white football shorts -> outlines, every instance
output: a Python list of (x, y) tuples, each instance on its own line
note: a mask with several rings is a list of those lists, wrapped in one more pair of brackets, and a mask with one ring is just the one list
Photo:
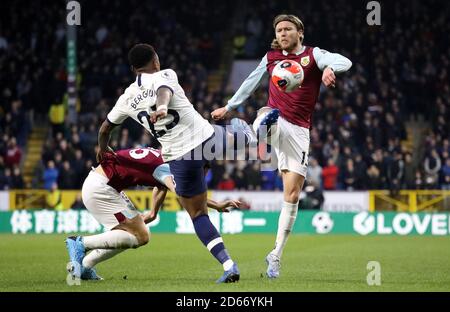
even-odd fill
[(82, 189), (82, 199), (87, 209), (98, 222), (104, 226), (106, 230), (110, 230), (121, 223), (125, 218), (132, 219), (140, 214), (125, 194), (124, 192), (119, 192), (112, 187), (108, 185), (108, 178), (92, 170), (84, 182)]
[(289, 122), (280, 116), (277, 121), (278, 131), (278, 136), (277, 143), (272, 145), (275, 150), (278, 160), (278, 168), (280, 171), (285, 170), (297, 173), (306, 178), (307, 171), (310, 140), (310, 136), (309, 129), (298, 126)]

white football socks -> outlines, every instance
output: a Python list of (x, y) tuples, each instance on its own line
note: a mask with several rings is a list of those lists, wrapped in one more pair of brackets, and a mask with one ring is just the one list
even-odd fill
[(280, 258), (281, 258), (282, 253), (296, 219), (298, 208), (298, 203), (289, 203), (284, 201), (282, 207), (280, 214), (278, 223), (278, 227), (275, 248), (270, 253)]
[(97, 264), (104, 261), (109, 259), (122, 252), (126, 250), (127, 249), (97, 249), (93, 250), (87, 255), (83, 258), (82, 264), (84, 267), (89, 269), (93, 267)]
[(233, 260), (229, 259), (227, 260), (223, 263), (224, 272), (225, 271), (226, 271), (230, 270), (233, 266), (234, 263)]
[(97, 235), (87, 236), (83, 236), (83, 242), (86, 250), (101, 249), (121, 249), (134, 248), (138, 246), (139, 244), (137, 239), (134, 235), (123, 230), (112, 230)]

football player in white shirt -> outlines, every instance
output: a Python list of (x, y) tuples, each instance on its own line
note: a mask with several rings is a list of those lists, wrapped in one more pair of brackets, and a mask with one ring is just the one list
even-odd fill
[[(137, 44), (130, 51), (128, 55), (129, 61), (136, 76), (136, 81), (130, 85), (120, 97), (102, 125), (99, 132), (99, 151), (96, 158), (99, 162), (105, 153), (115, 153), (108, 145), (111, 131), (117, 125), (121, 124), (126, 118), (131, 117), (149, 131), (162, 144), (162, 154), (164, 161), (168, 163), (176, 184), (176, 191), (182, 205), (187, 211), (192, 219), (196, 234), (209, 251), (223, 266), (225, 272), (216, 282), (225, 283), (238, 281), (240, 276), (238, 268), (231, 258), (224, 245), (222, 238), (209, 219), (207, 207), (207, 189), (204, 174), (204, 168), (213, 157), (218, 157), (222, 150), (218, 146), (226, 134), (214, 127), (198, 113), (188, 99), (178, 81), (176, 73), (172, 69), (161, 70), (158, 56), (153, 47), (147, 44)], [(246, 143), (256, 140), (249, 127), (243, 121), (235, 120), (235, 127), (245, 134)]]

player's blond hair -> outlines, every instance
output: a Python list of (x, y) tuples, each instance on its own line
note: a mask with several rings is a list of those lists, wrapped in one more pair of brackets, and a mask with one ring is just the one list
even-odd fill
[[(302, 31), (304, 34), (304, 25), (300, 18), (294, 15), (288, 14), (280, 14), (275, 17), (273, 21), (273, 27), (275, 31), (277, 24), (283, 21), (288, 21), (292, 23), (296, 26), (297, 31)], [(274, 49), (281, 49), (281, 45), (278, 42), (276, 38), (274, 38), (271, 44), (271, 48)], [(303, 43), (304, 36), (302, 33), (300, 36), (300, 43)]]

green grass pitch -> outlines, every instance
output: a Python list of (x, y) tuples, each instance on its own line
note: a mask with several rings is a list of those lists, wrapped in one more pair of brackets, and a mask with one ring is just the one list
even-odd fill
[[(242, 278), (238, 283), (215, 285), (215, 280), (222, 274), (222, 268), (194, 235), (161, 234), (155, 233), (149, 244), (135, 250), (129, 250), (97, 266), (97, 271), (106, 280), (93, 282), (82, 281), (81, 286), (67, 286), (65, 269), (68, 258), (64, 242), (65, 235), (0, 235), (0, 291), (200, 291), (222, 292), (227, 291), (395, 291), (450, 291), (450, 237), (390, 236), (370, 236), (366, 237), (345, 235), (325, 236), (292, 235), (284, 252), (281, 276), (276, 281), (260, 277), (266, 268), (264, 258), (273, 245), (275, 235), (257, 234), (225, 235), (224, 240), (230, 253), (239, 266)], [(378, 261), (381, 266), (381, 286), (367, 286), (367, 263), (372, 260)]]

